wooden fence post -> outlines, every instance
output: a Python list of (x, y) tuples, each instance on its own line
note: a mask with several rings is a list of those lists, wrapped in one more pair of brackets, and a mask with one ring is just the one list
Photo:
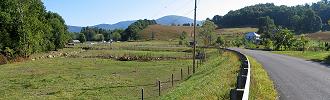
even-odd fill
[(171, 84), (172, 82), (172, 88), (174, 85), (174, 75), (172, 73)]
[(161, 83), (158, 79), (158, 93), (160, 97), (161, 95)]
[(142, 95), (141, 93), (141, 100), (144, 100), (144, 89), (142, 87), (141, 91)]
[(181, 67), (181, 80), (183, 80), (183, 69)]

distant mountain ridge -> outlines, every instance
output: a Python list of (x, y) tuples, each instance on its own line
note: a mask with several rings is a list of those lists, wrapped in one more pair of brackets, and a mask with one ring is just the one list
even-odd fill
[[(172, 24), (176, 25), (180, 24), (181, 25), (187, 23), (193, 23), (194, 20), (190, 18), (182, 16), (170, 15), (169, 16), (165, 16), (160, 18), (156, 20), (157, 23), (161, 25), (172, 25)], [(100, 24), (93, 26), (90, 27), (96, 27), (109, 30), (120, 29), (125, 29), (130, 25), (136, 21), (137, 20), (134, 20), (130, 21), (123, 21), (113, 24)], [(81, 32), (79, 31), (83, 28), (79, 26), (68, 26), (68, 31), (71, 32)], [(201, 21), (197, 21), (197, 24), (201, 24), (203, 22)]]

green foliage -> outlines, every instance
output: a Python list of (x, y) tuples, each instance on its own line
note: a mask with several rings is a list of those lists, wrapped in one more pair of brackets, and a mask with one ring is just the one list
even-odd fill
[(216, 43), (221, 47), (224, 47), (225, 41), (223, 37), (222, 36), (218, 36), (217, 41), (216, 39)]
[(98, 41), (103, 42), (104, 40), (104, 35), (102, 34), (98, 34), (94, 37), (96, 37), (95, 40)]
[(180, 34), (179, 39), (179, 45), (184, 45), (182, 44), (188, 45), (187, 36), (188, 38), (188, 33), (184, 31)]
[(266, 50), (273, 50), (273, 45), (274, 45), (272, 40), (270, 39), (266, 39), (263, 44)]
[(86, 42), (87, 41), (86, 36), (82, 33), (80, 33), (79, 36), (78, 40), (82, 43)]
[(280, 30), (275, 33), (273, 38), (272, 39), (274, 43), (274, 46), (275, 50), (284, 50), (282, 49), (286, 50), (292, 47), (293, 46), (294, 36), (294, 35), (290, 30), (286, 29), (278, 29)]
[(82, 33), (86, 36), (86, 40), (89, 41), (101, 41), (103, 40), (108, 41), (112, 38), (111, 37), (112, 32), (109, 30), (107, 30), (95, 27), (83, 27), (81, 31), (81, 33)]
[(279, 26), (280, 26), (293, 30), (298, 33), (307, 33), (316, 32), (320, 30), (322, 26), (322, 22), (326, 24), (326, 23), (330, 18), (330, 5), (328, 4), (320, 3), (316, 3), (311, 5), (301, 6), (302, 5), (292, 7), (284, 6), (277, 6), (271, 3), (266, 3), (268, 4), (258, 4), (253, 6), (249, 6), (235, 11), (231, 11), (223, 17), (219, 16), (215, 16), (213, 21), (219, 25), (223, 26), (224, 27), (240, 27), (245, 26), (255, 27), (259, 25), (258, 21), (260, 17), (265, 17), (269, 16), (272, 19), (274, 19), (274, 23)]
[(116, 32), (113, 32), (111, 38), (112, 36), (113, 41), (117, 41), (121, 39), (121, 35), (118, 31), (114, 31)]
[(274, 20), (269, 17), (269, 16), (265, 17), (260, 17), (259, 20), (258, 29), (259, 27), (258, 33), (261, 34), (262, 38), (271, 38), (271, 34), (276, 30), (276, 27), (274, 23)]
[(27, 56), (33, 53), (60, 49), (64, 47), (65, 43), (68, 43), (69, 37), (65, 23), (61, 16), (55, 13), (51, 12), (47, 12), (41, 0), (31, 0), (27, 1), (21, 0), (2, 0), (0, 6), (0, 49), (5, 49), (5, 47), (11, 48), (16, 53), (13, 55), (23, 56)]
[(12, 49), (8, 47), (5, 47), (4, 54), (8, 57), (14, 57), (15, 51)]
[(139, 20), (130, 25), (125, 31), (121, 34), (122, 38), (123, 41), (132, 40), (138, 40), (140, 37), (138, 35), (139, 32), (146, 28), (150, 25), (154, 25), (157, 24), (155, 20), (149, 20), (145, 19), (143, 20)]
[(215, 39), (216, 37), (216, 32), (215, 34), (216, 26), (212, 21), (208, 20), (206, 20), (203, 24), (200, 29), (199, 34), (198, 34), (201, 39), (204, 46), (208, 46), (213, 45), (213, 43), (217, 40)]

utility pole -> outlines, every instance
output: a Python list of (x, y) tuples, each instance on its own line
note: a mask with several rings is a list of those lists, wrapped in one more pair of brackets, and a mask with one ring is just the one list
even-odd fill
[(196, 16), (197, 4), (197, 0), (195, 0), (194, 15), (194, 35), (193, 39), (194, 37), (193, 42), (193, 73), (195, 73), (196, 59), (196, 42), (197, 44), (196, 39)]

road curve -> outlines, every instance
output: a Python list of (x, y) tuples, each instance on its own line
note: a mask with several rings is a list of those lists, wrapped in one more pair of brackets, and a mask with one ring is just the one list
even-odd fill
[(239, 51), (245, 54), (253, 57), (264, 66), (265, 70), (267, 71), (271, 78), (274, 82), (276, 88), (279, 93), (279, 99), (282, 100), (330, 100), (330, 66), (326, 66), (318, 63), (297, 58), (283, 55), (275, 54), (265, 51), (250, 50), (235, 48), (229, 48), (233, 50)]

